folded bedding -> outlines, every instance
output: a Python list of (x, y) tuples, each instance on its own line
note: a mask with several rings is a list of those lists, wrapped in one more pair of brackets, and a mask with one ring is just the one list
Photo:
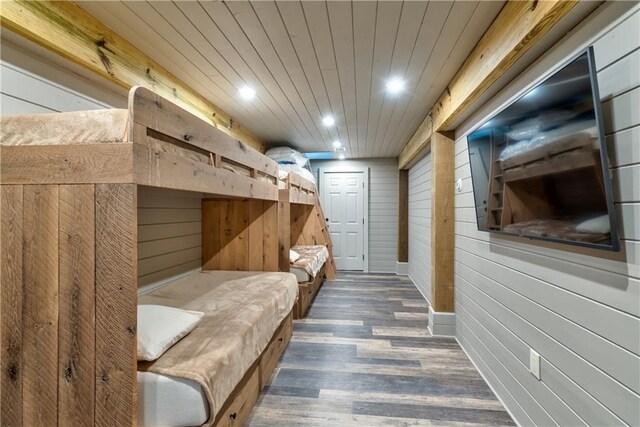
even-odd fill
[(323, 245), (296, 245), (290, 248), (301, 256), (294, 262), (291, 262), (291, 266), (304, 270), (314, 279), (328, 258), (329, 256), (327, 247)]
[(141, 362), (137, 370), (196, 381), (200, 386), (209, 403), (209, 416), (206, 425), (211, 425), (224, 403), (248, 370), (265, 350), (277, 328), (292, 310), (298, 291), (297, 282), (294, 275), (287, 273), (265, 273), (208, 271), (194, 273), (185, 280), (153, 291), (139, 298), (139, 304), (157, 304), (205, 313), (197, 327), (154, 362)]

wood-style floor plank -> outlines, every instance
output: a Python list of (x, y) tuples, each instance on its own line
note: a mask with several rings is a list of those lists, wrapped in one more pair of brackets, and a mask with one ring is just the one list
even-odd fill
[(428, 329), (428, 306), (411, 281), (404, 277), (380, 274), (339, 273), (335, 281), (326, 281), (310, 309), (307, 318), (295, 321), (293, 338), (256, 405), (248, 422), (248, 426), (421, 426), (459, 426), (514, 425), (512, 420), (454, 339), (430, 336)]

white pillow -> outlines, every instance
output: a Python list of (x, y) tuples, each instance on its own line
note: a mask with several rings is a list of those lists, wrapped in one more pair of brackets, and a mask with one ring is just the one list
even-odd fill
[(137, 310), (138, 319), (137, 322), (137, 360), (141, 360), (152, 361), (158, 358), (171, 347), (195, 328), (204, 314), (201, 312), (182, 310), (177, 308), (155, 305), (138, 305)]
[(581, 223), (576, 226), (576, 231), (586, 233), (605, 234), (610, 233), (610, 221), (608, 215), (603, 215), (585, 221)]
[(295, 251), (291, 250), (290, 251), (290, 262), (293, 263), (299, 259), (300, 258), (300, 254)]

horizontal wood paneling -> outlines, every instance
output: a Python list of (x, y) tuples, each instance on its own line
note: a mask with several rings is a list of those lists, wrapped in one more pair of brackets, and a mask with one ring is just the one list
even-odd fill
[(202, 193), (178, 191), (139, 186), (138, 191), (138, 288), (149, 288), (188, 273), (199, 267), (201, 263), (202, 245), (202, 218), (201, 207)]
[[(546, 57), (533, 67), (542, 74), (564, 59), (572, 51), (592, 43), (595, 51), (616, 206), (623, 250), (619, 253), (579, 249), (564, 245), (523, 241), (477, 231), (465, 132), (461, 132), (456, 143), (456, 179), (462, 179), (463, 190), (455, 195), (456, 237), (456, 292), (457, 338), (520, 424), (601, 425), (637, 425), (640, 421), (640, 280), (639, 254), (640, 240), (640, 208), (638, 188), (640, 165), (640, 152), (637, 145), (640, 120), (639, 87), (640, 33), (631, 31), (640, 23), (640, 6), (627, 13), (629, 7), (619, 4), (606, 4), (595, 12), (593, 20), (550, 50)], [(529, 347), (534, 349), (541, 355), (541, 382), (528, 373)], [(523, 76), (508, 91), (524, 87), (531, 82)], [(463, 124), (461, 129), (470, 129), (485, 119), (477, 116), (472, 122)], [(508, 93), (497, 97), (507, 102)], [(486, 109), (497, 107), (497, 101)]]
[[(121, 106), (126, 104), (126, 97), (117, 95), (106, 88), (94, 83), (89, 84), (86, 79), (27, 51), (24, 47), (19, 46), (6, 39), (3, 33), (2, 46), (2, 53), (0, 63), (0, 115), (30, 114), (87, 110), (108, 108), (112, 105)], [(103, 99), (107, 99), (110, 103), (91, 97), (97, 95)]]
[(396, 272), (398, 208), (398, 176), (396, 159), (361, 159), (359, 160), (331, 161), (312, 161), (313, 174), (317, 177), (317, 168), (333, 168), (346, 167), (361, 168), (368, 167), (369, 169), (369, 272)]
[(429, 153), (419, 161), (409, 170), (409, 272), (409, 276), (428, 301), (432, 304), (431, 267), (431, 193), (431, 153)]

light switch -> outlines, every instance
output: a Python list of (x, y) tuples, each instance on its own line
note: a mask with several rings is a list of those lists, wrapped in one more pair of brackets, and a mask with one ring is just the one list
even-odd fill
[(529, 367), (531, 374), (539, 380), (541, 379), (540, 374), (540, 357), (538, 353), (534, 350), (530, 348), (530, 365)]

